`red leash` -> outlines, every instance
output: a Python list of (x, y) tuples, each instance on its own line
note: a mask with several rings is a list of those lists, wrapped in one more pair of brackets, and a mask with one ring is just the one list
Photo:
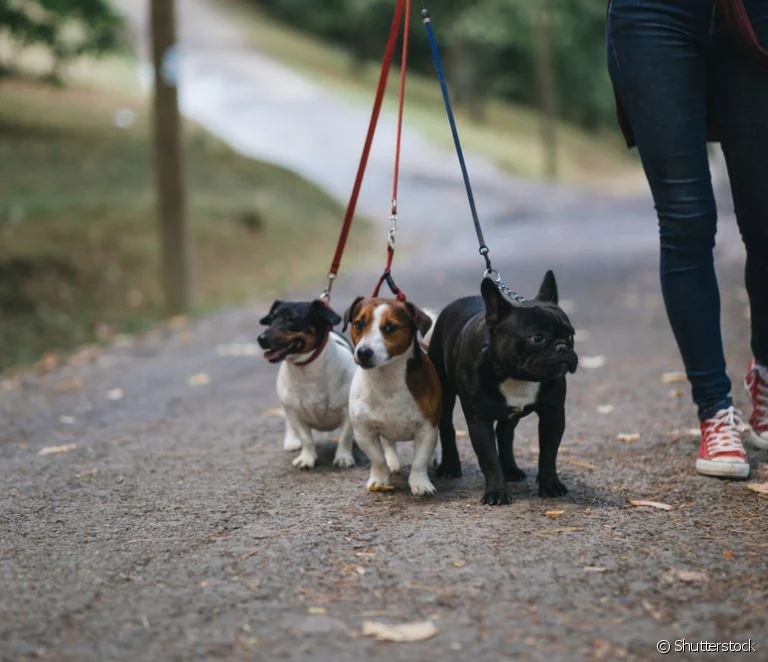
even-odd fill
[(332, 287), (338, 272), (353, 218), (370, 152), (371, 147), (387, 83), (388, 76), (402, 20), (404, 0), (397, 0), (380, 72), (379, 79), (367, 133), (350, 198), (345, 213), (336, 249), (328, 275), (328, 283), (321, 296), (324, 300), (329, 301)]
[(402, 128), (407, 62), (408, 41), (411, 9), (411, 0), (406, 0), (402, 48), (398, 108), (398, 115), (392, 191), (390, 221), (390, 227), (387, 246), (387, 255), (385, 268), (373, 291), (372, 296), (377, 297), (382, 284), (386, 281), (393, 294), (402, 302), (406, 299), (405, 293), (396, 286), (391, 276), (391, 269), (394, 253), (398, 213), (397, 204)]

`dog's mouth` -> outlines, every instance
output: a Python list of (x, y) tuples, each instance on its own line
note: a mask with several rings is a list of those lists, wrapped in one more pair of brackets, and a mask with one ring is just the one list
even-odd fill
[(292, 341), (279, 347), (267, 349), (262, 356), (271, 363), (277, 363), (282, 361), (289, 355), (299, 353), (303, 350), (305, 344), (303, 339), (295, 339)]

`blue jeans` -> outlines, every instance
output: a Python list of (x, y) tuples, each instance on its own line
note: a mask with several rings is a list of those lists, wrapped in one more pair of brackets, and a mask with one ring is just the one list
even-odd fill
[[(632, 128), (657, 211), (661, 244), (660, 271), (662, 288), (667, 314), (682, 356), (700, 419), (731, 405), (730, 381), (726, 373), (720, 326), (720, 299), (713, 261), (717, 216), (707, 156), (706, 138), (708, 112), (716, 122), (732, 188), (735, 212), (747, 255), (745, 277), (751, 312), (751, 347), (757, 362), (768, 366), (768, 70), (752, 60), (716, 10), (714, 0), (612, 0), (606, 30), (608, 67), (613, 84)], [(768, 0), (744, 0), (755, 33), (763, 45), (768, 45)]]

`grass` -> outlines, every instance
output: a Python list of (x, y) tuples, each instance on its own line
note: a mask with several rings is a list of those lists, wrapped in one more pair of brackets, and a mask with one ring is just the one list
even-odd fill
[[(19, 80), (1, 80), (0, 85), (0, 371), (12, 365), (33, 362), (47, 351), (66, 351), (111, 333), (139, 331), (162, 319), (162, 299), (158, 284), (158, 256), (151, 133), (146, 101), (134, 95), (123, 95), (111, 89), (53, 88)], [(189, 222), (194, 254), (196, 314), (254, 299), (269, 298), (316, 277), (319, 291), (332, 253), (342, 213), (341, 207), (318, 189), (286, 170), (245, 158), (190, 123), (185, 128), (185, 151), (188, 180)], [(368, 227), (358, 222), (352, 232), (345, 267), (362, 244)], [(115, 112), (133, 113), (134, 123), (124, 130), (114, 125)]]
[[(250, 0), (230, 0), (220, 6), (233, 15), (248, 34), (252, 45), (306, 75), (314, 81), (353, 103), (366, 106), (371, 105), (379, 73), (379, 63), (372, 63), (358, 71), (351, 66), (350, 58), (344, 50), (294, 29), (273, 19)], [(485, 106), (485, 118), (481, 123), (462, 109), (455, 109), (462, 143), (465, 149), (487, 157), (510, 173), (538, 179), (543, 171), (543, 154), (539, 137), (540, 114), (529, 108), (491, 99)], [(618, 131), (589, 133), (561, 121), (558, 126), (558, 173), (561, 181), (604, 191), (634, 191), (645, 186), (638, 161), (626, 149)], [(436, 77), (409, 73), (406, 92), (405, 121), (434, 142), (452, 150), (453, 144), (438, 83)], [(394, 69), (390, 79), (386, 104), (390, 110), (395, 110), (397, 73)]]

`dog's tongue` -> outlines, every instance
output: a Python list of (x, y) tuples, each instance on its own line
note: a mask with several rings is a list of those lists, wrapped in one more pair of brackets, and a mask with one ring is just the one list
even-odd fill
[(264, 358), (269, 361), (280, 356), (282, 350), (278, 349), (273, 349), (275, 350), (269, 350), (264, 353)]

